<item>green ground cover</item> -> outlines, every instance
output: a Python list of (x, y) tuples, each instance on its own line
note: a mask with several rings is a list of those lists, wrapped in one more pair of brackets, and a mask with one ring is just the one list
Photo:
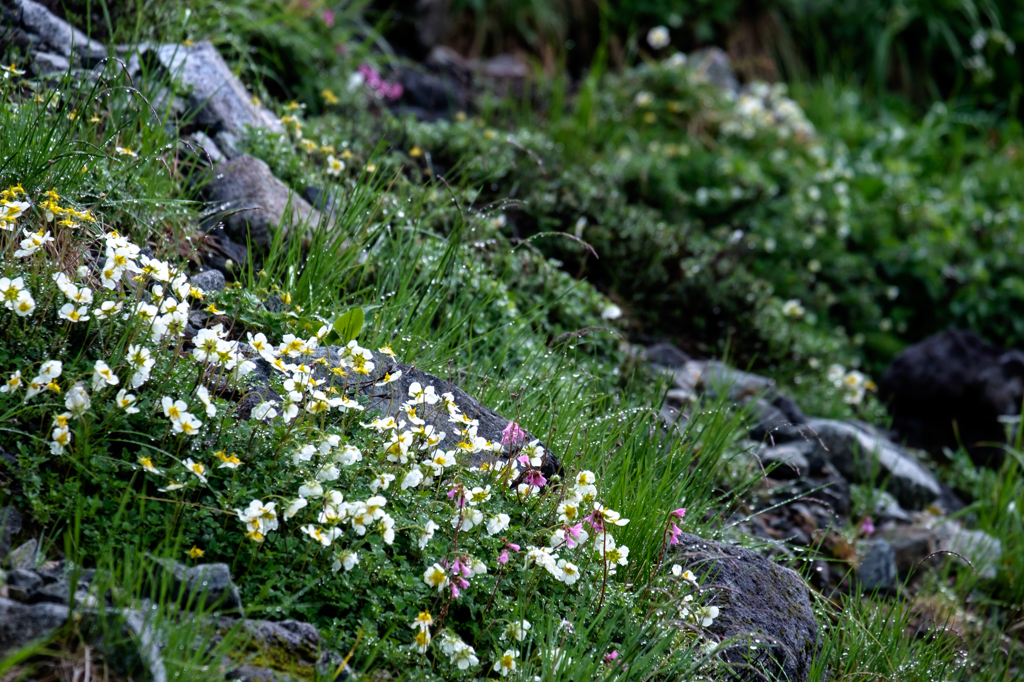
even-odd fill
[[(771, 375), (819, 414), (879, 420), (883, 410), (869, 398), (851, 404), (826, 374), (833, 363), (877, 372), (897, 349), (953, 322), (1018, 346), (1024, 331), (1011, 313), (1022, 303), (1019, 126), (994, 114), (937, 103), (925, 112), (863, 101), (856, 87), (823, 82), (725, 97), (671, 57), (612, 74), (597, 68), (572, 99), (559, 103), (555, 86), (539, 114), (527, 102), (495, 99), (449, 123), (396, 118), (348, 82), (358, 63), (380, 57), (373, 31), (354, 7), (326, 27), (319, 8), (234, 2), (158, 8), (160, 23), (111, 17), (108, 32), (129, 39), (215, 39), (265, 102), (295, 121), (286, 136), (251, 135), (244, 144), (298, 192), (309, 184), (328, 188), (343, 206), (336, 231), (315, 230), (310, 253), (333, 253), (316, 261), (281, 239), (227, 291), (201, 301), (277, 345), (289, 333), (307, 340), (356, 307), (366, 315), (356, 343), (373, 351), (388, 344), (400, 358), (441, 376), (459, 376), (461, 387), (539, 435), (567, 465), (564, 492), (580, 472), (594, 472), (601, 502), (631, 521), (613, 534), (629, 551), (606, 578), (600, 555), (578, 548), (580, 579), (572, 584), (543, 558), (527, 565), (528, 545), (543, 547), (560, 524), (556, 498), (511, 494), (490, 475), (453, 462), (464, 491), (493, 486), (481, 509), (524, 539), (510, 566), (496, 561), (509, 547), (483, 522), (459, 539), (450, 522), (459, 490), (401, 485), (413, 468), (379, 455), (385, 438), (354, 411), (307, 409), (293, 422), (235, 423), (227, 400), (203, 401), (196, 359), (179, 351), (173, 307), (195, 297), (155, 264), (108, 287), (91, 259), (121, 249), (141, 267), (145, 261), (114, 230), (175, 268), (182, 266), (200, 212), (189, 168), (176, 162), (176, 135), (147, 104), (155, 94), (110, 63), (100, 84), (28, 82), (8, 69), (0, 112), (0, 183), (8, 202), (30, 202), (4, 235), (3, 276), (31, 291), (33, 305), (18, 310), (17, 284), (4, 314), (0, 367), (44, 388), (26, 403), (24, 388), (0, 393), (0, 444), (18, 459), (16, 503), (26, 506), (52, 543), (46, 548), (95, 565), (101, 557), (157, 552), (183, 558), (192, 547), (230, 564), (253, 616), (307, 618), (361, 670), (399, 671), (425, 679), (497, 675), (506, 650), (514, 651), (520, 679), (680, 678), (713, 671), (698, 643), (662, 618), (679, 607), (643, 585), (669, 580), (659, 558), (671, 510), (686, 506), (685, 530), (714, 537), (728, 512), (746, 513), (752, 479), (732, 465), (743, 444), (740, 419), (724, 405), (709, 405), (678, 438), (653, 435), (665, 386), (638, 363), (628, 341), (667, 337), (699, 355), (724, 355)], [(1024, 597), (1019, 443), (1001, 472), (977, 471), (961, 456), (943, 475), (972, 498), (979, 527), (1001, 538), (1007, 562), (990, 582), (952, 561), (918, 588), (917, 601), (819, 599), (827, 665), (836, 679), (1007, 679), (1013, 656), (1001, 654)], [(327, 549), (316, 533), (331, 529), (309, 508), (283, 518), (300, 485), (319, 485), (368, 506), (380, 474), (394, 475), (383, 515)], [(455, 548), (489, 565), (460, 600), (431, 586), (424, 572)], [(904, 627), (927, 605), (958, 637), (912, 637)], [(332, 464), (335, 445), (305, 461), (296, 454), (333, 436), (359, 449), (364, 460)], [(167, 290), (156, 316), (173, 315), (159, 339), (136, 277)], [(252, 500), (275, 501), (279, 529), (237, 518)], [(414, 620), (422, 610), (433, 614), (435, 644), (424, 657), (416, 648)], [(163, 406), (163, 397), (185, 400), (198, 433)], [(32, 254), (15, 254), (36, 230), (55, 238)], [(269, 295), (288, 300), (279, 313), (261, 306)], [(436, 536), (420, 547), (420, 534), (436, 519)], [(614, 649), (630, 666), (624, 670), (604, 659)], [(62, 361), (59, 377), (41, 370), (52, 359)], [(96, 368), (100, 359), (119, 380), (115, 386)], [(230, 385), (243, 363), (220, 369)], [(77, 282), (75, 290), (52, 279), (59, 271)], [(521, 640), (513, 625), (524, 619), (533, 627)], [(195, 676), (206, 662), (184, 661)], [(80, 312), (86, 285), (94, 299)], [(145, 346), (155, 362), (135, 359)]]

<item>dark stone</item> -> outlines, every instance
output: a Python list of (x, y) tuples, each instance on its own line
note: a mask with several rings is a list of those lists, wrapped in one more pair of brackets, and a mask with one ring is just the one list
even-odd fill
[(224, 275), (219, 270), (208, 270), (194, 274), (190, 278), (190, 282), (192, 286), (204, 292), (219, 292), (225, 289), (226, 283)]
[(1024, 353), (1018, 350), (1007, 351), (985, 343), (973, 331), (951, 329), (901, 351), (879, 379), (879, 398), (886, 403), (891, 414), (896, 440), (941, 455), (943, 448), (957, 449), (962, 441), (976, 463), (998, 466), (1004, 457), (1001, 448), (985, 447), (982, 443), (1006, 442), (1006, 431), (999, 416), (1020, 416), (1024, 389)]
[(12, 0), (19, 24), (25, 30), (36, 49), (43, 52), (54, 53), (65, 58), (80, 57), (89, 67), (108, 56), (106, 48), (98, 42), (90, 39), (82, 32), (74, 28), (70, 24), (54, 15), (41, 4), (30, 0)]
[(12, 569), (33, 569), (36, 563), (38, 542), (35, 538), (31, 538), (26, 542), (14, 549), (7, 555), (6, 560), (7, 565)]
[(194, 155), (203, 165), (212, 167), (225, 160), (225, 156), (220, 149), (214, 140), (201, 131), (196, 131), (190, 136), (191, 140), (182, 139), (182, 143), (195, 154)]
[(237, 586), (232, 581), (228, 565), (220, 563), (206, 564), (190, 567), (169, 559), (157, 559), (156, 564), (166, 571), (172, 582), (172, 594), (180, 597), (180, 605), (191, 610), (202, 606), (207, 609), (212, 608), (222, 611), (241, 611), (243, 607)]
[(399, 104), (411, 109), (413, 113), (418, 113), (420, 118), (430, 119), (449, 116), (455, 111), (467, 109), (468, 100), (456, 81), (452, 78), (446, 78), (435, 74), (423, 72), (417, 69), (405, 67), (399, 71), (399, 80), (403, 88), (403, 94)]
[[(434, 386), (437, 395), (451, 391), (456, 404), (465, 415), (479, 422), (477, 436), (492, 442), (499, 442), (509, 421), (493, 410), (483, 405), (456, 385), (391, 358), (386, 355), (372, 351), (375, 368), (371, 377), (337, 377), (329, 372), (329, 368), (340, 365), (339, 346), (319, 347), (306, 362), (315, 367), (315, 376), (342, 390), (356, 388), (358, 393), (370, 397), (365, 412), (398, 417), (401, 405), (409, 399), (409, 386), (416, 381), (423, 386)], [(451, 449), (455, 444), (452, 434), (457, 434), (456, 425), (449, 422), (448, 413), (443, 410), (434, 410), (422, 415), (427, 424), (433, 425), (436, 431), (449, 434), (440, 446)], [(554, 454), (548, 451), (540, 470), (548, 477), (561, 473), (561, 464)], [(382, 379), (385, 373), (394, 373), (401, 370), (402, 376), (396, 381), (381, 387), (373, 385)], [(476, 453), (469, 459), (469, 466), (478, 466), (489, 459), (485, 453)], [(270, 376), (266, 361), (262, 359), (256, 360), (258, 369), (254, 376)], [(250, 388), (254, 394), (271, 391), (267, 385)], [(327, 367), (311, 362), (321, 358), (329, 360)], [(257, 399), (247, 409), (245, 416), (262, 400)], [(523, 444), (536, 439), (527, 432)], [(506, 447), (505, 456), (511, 454)]]
[(274, 176), (265, 162), (247, 154), (217, 166), (212, 172), (209, 181), (202, 189), (203, 196), (212, 206), (214, 220), (207, 218), (208, 223), (221, 222), (228, 237), (239, 244), (246, 243), (248, 239), (254, 247), (265, 250), (271, 245), (272, 230), (279, 226), (287, 232), (318, 226), (322, 215), (301, 197), (291, 192), (285, 184)]
[(247, 248), (230, 239), (222, 227), (214, 227), (206, 232), (198, 239), (194, 241), (198, 253), (205, 267), (217, 270), (228, 280), (234, 280), (238, 278), (247, 259)]
[(215, 47), (208, 41), (202, 41), (190, 46), (171, 44), (155, 46), (143, 46), (139, 51), (142, 59), (152, 58), (171, 76), (178, 79), (189, 90), (188, 105), (192, 124), (213, 135), (223, 130), (235, 134), (243, 133), (246, 127), (264, 128), (273, 133), (284, 133), (283, 126), (274, 114), (262, 106), (253, 104), (251, 95), (230, 69)]
[(732, 673), (737, 680), (759, 682), (768, 679), (783, 679), (799, 682), (808, 680), (812, 665), (821, 648), (817, 625), (806, 584), (796, 572), (780, 566), (749, 550), (683, 534), (677, 547), (672, 550), (672, 561), (693, 572), (706, 594), (706, 603), (720, 607), (720, 613), (707, 630), (720, 638), (736, 638), (737, 642), (720, 648), (722, 658), (733, 666)]
[(808, 443), (794, 442), (760, 450), (755, 454), (770, 477), (778, 479), (794, 479), (807, 475), (810, 471), (810, 464), (806, 454), (814, 448)]
[(901, 576), (906, 576), (912, 572), (931, 554), (936, 551), (936, 533), (931, 529), (915, 526), (895, 526), (879, 533), (893, 549), (895, 564)]
[[(227, 673), (226, 679), (269, 681), (297, 679), (351, 679), (351, 670), (346, 666), (337, 677), (333, 676), (344, 660), (340, 655), (326, 648), (318, 631), (312, 624), (291, 620), (278, 622), (221, 618), (217, 623), (217, 628), (222, 634), (238, 626), (246, 636), (246, 650), (233, 652), (232, 656), (236, 666)], [(282, 669), (253, 665), (250, 660), (282, 662)], [(211, 644), (216, 644), (217, 636)]]
[(337, 207), (336, 202), (332, 193), (319, 187), (313, 186), (307, 186), (303, 192), (303, 196), (316, 210), (330, 214), (335, 212)]
[(893, 548), (883, 539), (879, 538), (862, 542), (864, 548), (860, 564), (857, 569), (857, 575), (862, 591), (867, 592), (877, 591), (886, 592), (895, 588), (897, 579), (896, 554)]
[(63, 74), (68, 72), (71, 67), (71, 61), (66, 57), (58, 54), (43, 52), (36, 52), (32, 54), (34, 62), (33, 73), (38, 76), (44, 76), (54, 74)]
[(896, 445), (851, 423), (822, 419), (812, 419), (806, 428), (812, 433), (811, 441), (842, 475), (851, 482), (869, 484), (886, 481), (888, 491), (907, 509), (920, 510), (939, 498), (941, 490), (935, 476)]
[(13, 653), (34, 641), (46, 638), (67, 622), (69, 611), (67, 606), (46, 603), (38, 604), (24, 604), (8, 599), (0, 598), (0, 659)]
[(659, 343), (648, 347), (645, 351), (647, 360), (652, 363), (666, 367), (682, 367), (686, 362), (691, 361), (691, 357), (683, 351), (674, 345), (669, 343)]
[(23, 519), (19, 511), (13, 506), (8, 506), (0, 507), (0, 566), (12, 550), (12, 538), (18, 534), (22, 529)]

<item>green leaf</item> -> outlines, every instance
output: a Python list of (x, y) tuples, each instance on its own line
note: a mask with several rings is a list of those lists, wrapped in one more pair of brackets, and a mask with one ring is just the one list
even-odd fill
[(362, 308), (355, 308), (339, 316), (333, 323), (333, 334), (336, 334), (341, 344), (345, 344), (357, 338), (362, 329), (364, 322), (364, 313)]

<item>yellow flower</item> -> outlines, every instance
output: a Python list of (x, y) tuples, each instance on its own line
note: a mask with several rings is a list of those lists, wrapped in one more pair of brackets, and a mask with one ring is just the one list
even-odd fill
[(484, 131), (484, 137), (487, 139), (493, 139), (497, 136), (496, 132), (492, 129), (488, 129)]
[(377, 169), (377, 165), (370, 163), (372, 164), (367, 164), (366, 169), (367, 173), (373, 173)]
[(464, 112), (460, 111), (455, 114), (455, 120), (459, 122), (464, 122), (467, 118), (466, 114)]
[(211, 303), (208, 307), (204, 309), (206, 311), (212, 314), (222, 314), (225, 312), (220, 310), (216, 309), (215, 304)]
[(423, 155), (422, 150), (418, 146), (414, 146), (409, 152), (409, 157), (417, 158)]
[(318, 147), (317, 143), (316, 143), (311, 140), (307, 139), (303, 139), (299, 143), (307, 153), (311, 153), (317, 149)]
[(117, 146), (115, 150), (117, 154), (126, 156), (135, 157), (139, 156), (132, 150), (130, 148)]
[(650, 124), (656, 122), (656, 114), (653, 112), (647, 112), (643, 118), (644, 122)]
[(204, 296), (203, 292), (199, 289), (194, 286), (190, 287), (189, 296), (197, 300), (203, 300)]
[(94, 116), (90, 117), (89, 121), (93, 123), (99, 123), (101, 122), (101, 118), (95, 115), (92, 115)]
[(259, 98), (255, 96), (251, 97), (250, 102), (253, 106), (260, 106), (261, 103)]
[(300, 110), (305, 108), (305, 104), (301, 104), (296, 101), (292, 101), (285, 105), (285, 111), (295, 111)]
[(326, 103), (329, 105), (335, 105), (340, 102), (339, 98), (329, 89), (325, 89), (321, 91), (321, 95)]
[(291, 293), (284, 292), (281, 297), (282, 301), (286, 304), (290, 304), (292, 302), (292, 298), (290, 294)]
[(182, 45), (186, 47), (189, 47), (194, 46), (194, 41), (190, 39), (186, 39), (182, 41)]
[(61, 389), (59, 385), (53, 380), (46, 384), (45, 387), (53, 392), (57, 394), (61, 394)]
[(204, 554), (203, 550), (197, 547), (198, 546), (193, 546), (189, 551), (189, 558), (194, 559), (203, 558)]

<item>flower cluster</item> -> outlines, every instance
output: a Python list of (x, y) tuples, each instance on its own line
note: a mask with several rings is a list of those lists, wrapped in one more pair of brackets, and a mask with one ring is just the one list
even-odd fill
[(856, 369), (846, 370), (842, 365), (834, 364), (827, 369), (827, 379), (838, 389), (842, 392), (844, 401), (849, 404), (858, 405), (863, 401), (867, 391), (875, 391), (878, 386), (867, 376)]
[(389, 101), (394, 101), (400, 98), (404, 91), (403, 87), (400, 83), (392, 82), (384, 79), (378, 70), (367, 64), (361, 64), (349, 79), (348, 88), (351, 92), (364, 85), (371, 90), (376, 98)]
[(755, 82), (746, 87), (745, 91), (737, 98), (735, 105), (737, 118), (723, 122), (721, 130), (724, 135), (735, 135), (745, 139), (751, 139), (760, 131), (770, 131), (782, 138), (795, 137), (804, 140), (814, 135), (814, 127), (798, 104), (787, 96), (786, 86), (780, 83), (771, 85), (763, 82)]

